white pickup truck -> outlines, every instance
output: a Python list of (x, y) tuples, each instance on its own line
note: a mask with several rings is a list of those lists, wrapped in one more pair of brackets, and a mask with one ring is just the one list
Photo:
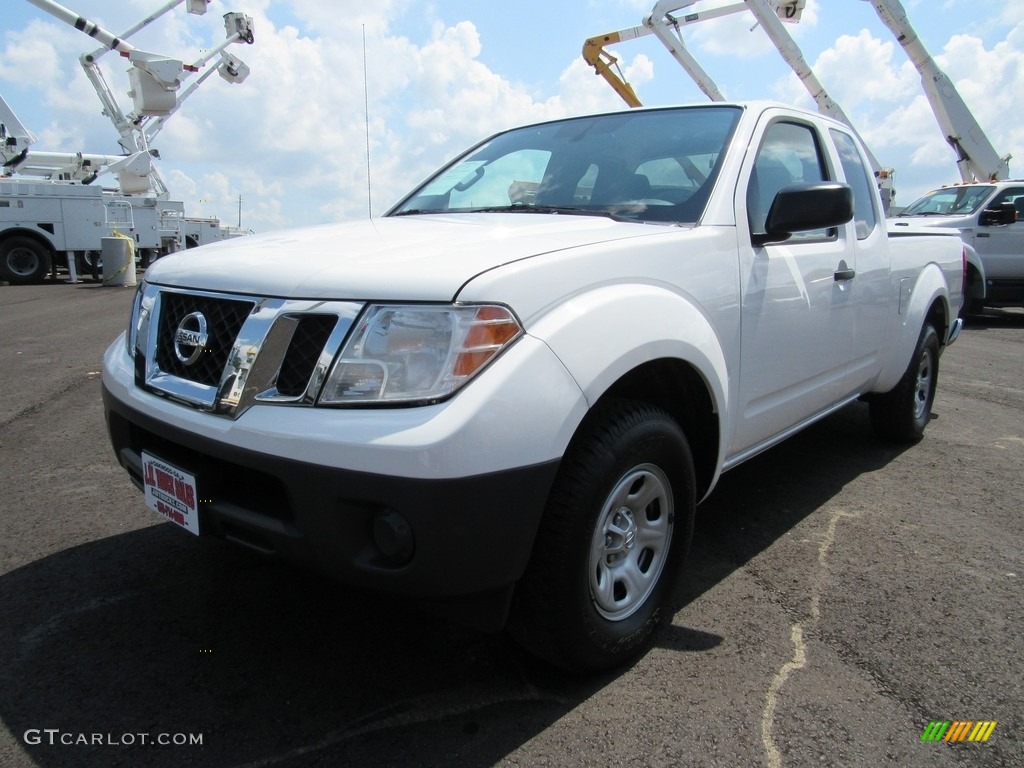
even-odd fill
[(1001, 307), (1024, 306), (1024, 179), (992, 182), (956, 184), (932, 190), (900, 212), (892, 223), (898, 232), (903, 227), (926, 227), (955, 228), (969, 247), (965, 303), (968, 313), (979, 312), (984, 306)]
[(889, 236), (863, 149), (848, 127), (814, 114), (764, 102), (637, 110), (547, 122), (503, 132), (482, 142), (443, 168), (379, 219), (261, 235), (169, 256), (149, 268), (138, 292), (127, 331), (104, 355), (103, 391), (108, 428), (117, 458), (155, 511), (195, 534), (221, 537), (260, 553), (310, 564), (355, 587), (457, 609), (479, 627), (508, 629), (524, 646), (554, 663), (575, 670), (606, 669), (641, 650), (659, 621), (690, 542), (696, 503), (710, 493), (720, 474), (856, 399), (867, 398), (874, 428), (889, 439), (916, 441), (930, 418), (941, 351), (958, 335), (964, 252), (957, 233)]

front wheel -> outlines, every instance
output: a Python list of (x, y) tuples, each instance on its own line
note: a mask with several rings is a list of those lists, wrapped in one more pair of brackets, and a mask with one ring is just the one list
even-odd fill
[(905, 443), (920, 440), (929, 421), (937, 384), (940, 349), (938, 335), (930, 323), (923, 328), (909, 366), (897, 386), (890, 392), (875, 396), (870, 400), (869, 411), (872, 426), (876, 434), (891, 441)]
[(597, 671), (618, 665), (641, 651), (663, 616), (677, 574), (685, 558), (692, 533), (695, 502), (693, 462), (688, 443), (678, 424), (662, 409), (631, 401), (610, 401), (597, 407), (569, 448), (550, 495), (527, 572), (516, 588), (509, 624), (510, 633), (528, 650), (560, 667), (577, 672)]

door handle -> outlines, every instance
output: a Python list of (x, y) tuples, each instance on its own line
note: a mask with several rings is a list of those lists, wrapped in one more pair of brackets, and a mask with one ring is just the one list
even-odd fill
[(834, 274), (834, 281), (842, 281), (854, 279), (856, 273), (854, 269), (845, 268), (837, 270)]

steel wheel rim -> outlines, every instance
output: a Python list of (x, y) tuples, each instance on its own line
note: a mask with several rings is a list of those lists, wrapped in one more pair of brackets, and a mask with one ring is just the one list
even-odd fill
[(621, 621), (635, 613), (644, 603), (658, 583), (666, 562), (671, 542), (674, 523), (674, 504), (670, 482), (660, 468), (650, 463), (632, 468), (620, 478), (603, 504), (592, 539), (589, 561), (589, 579), (592, 602), (598, 614), (611, 621)]
[(27, 277), (33, 275), (38, 267), (39, 258), (35, 251), (29, 248), (23, 247), (15, 247), (8, 252), (7, 259), (7, 265), (9, 270), (14, 274), (20, 277)]
[(929, 401), (931, 396), (934, 367), (931, 350), (926, 350), (920, 361), (916, 379), (914, 399), (914, 419), (919, 421), (927, 416)]

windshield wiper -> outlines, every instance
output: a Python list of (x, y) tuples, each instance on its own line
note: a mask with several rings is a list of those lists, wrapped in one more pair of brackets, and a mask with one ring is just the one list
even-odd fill
[(897, 217), (926, 216), (944, 216), (955, 215), (955, 214), (936, 211), (908, 212), (904, 211), (897, 215)]
[(586, 209), (577, 207), (515, 203), (504, 206), (490, 206), (468, 209), (464, 212), (477, 213), (532, 213), (573, 215), (606, 217), (618, 221), (635, 221), (633, 219), (616, 214), (606, 209)]
[(403, 210), (390, 214), (394, 216), (465, 213), (528, 213), (594, 216), (610, 218), (616, 221), (635, 221), (637, 219), (620, 215), (606, 209), (586, 209), (578, 207), (514, 203), (509, 205), (497, 206), (485, 206), (476, 208), (426, 209), (416, 208)]
[(443, 209), (429, 209), (416, 208), (412, 209), (408, 209), (399, 211), (390, 215), (397, 216), (417, 215), (428, 214), (438, 214), (449, 213), (450, 211)]

